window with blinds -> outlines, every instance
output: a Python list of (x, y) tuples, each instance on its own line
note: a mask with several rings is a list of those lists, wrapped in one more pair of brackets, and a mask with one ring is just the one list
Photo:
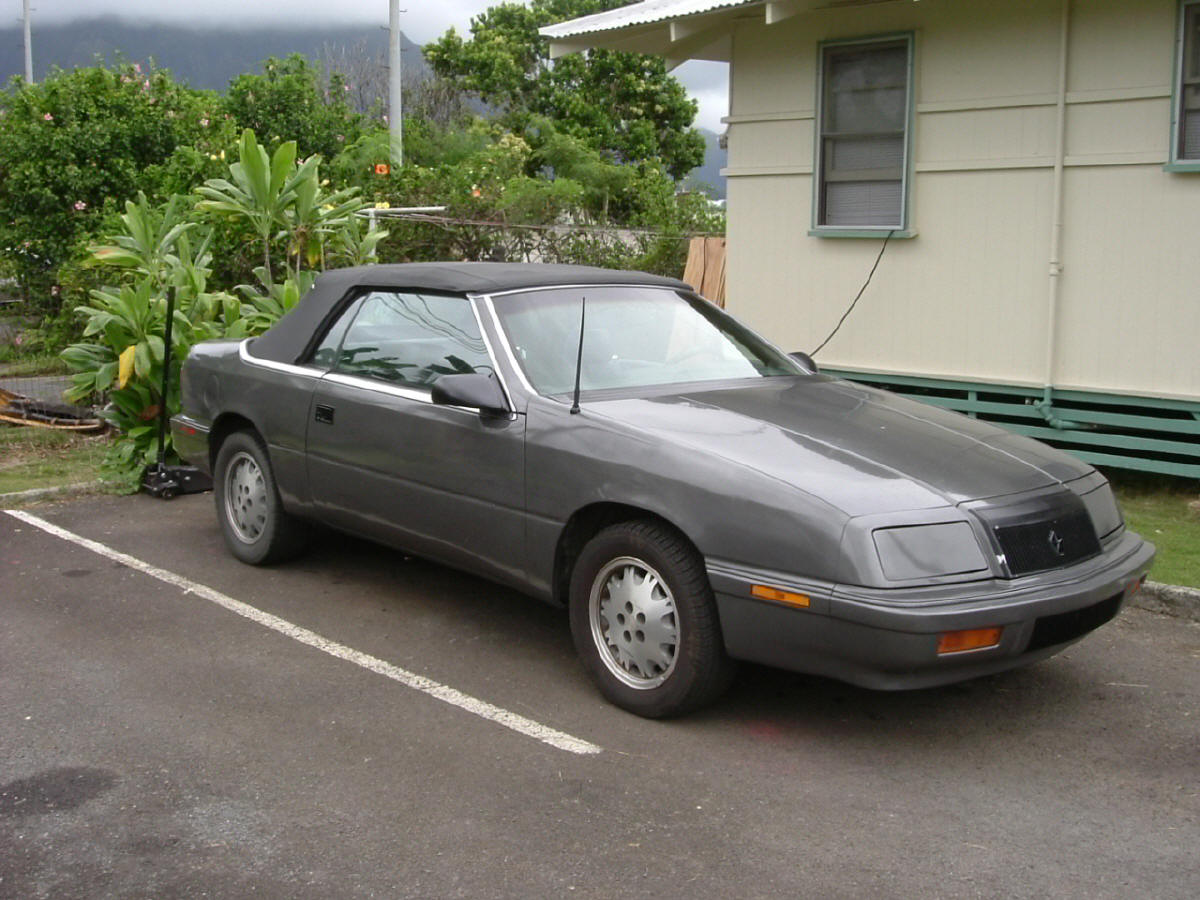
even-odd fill
[(905, 227), (905, 208), (909, 111), (910, 38), (903, 38), (867, 42), (830, 44), (822, 46), (818, 153), (817, 226), (897, 229)]
[(1182, 24), (1183, 28), (1180, 78), (1178, 95), (1179, 101), (1176, 158), (1182, 161), (1200, 161), (1200, 1), (1182, 4)]

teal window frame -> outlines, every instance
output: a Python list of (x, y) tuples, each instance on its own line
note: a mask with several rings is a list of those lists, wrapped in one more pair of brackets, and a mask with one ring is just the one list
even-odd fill
[[(891, 235), (892, 239), (907, 239), (917, 236), (910, 224), (910, 214), (913, 173), (913, 135), (915, 119), (915, 32), (905, 31), (823, 41), (819, 42), (817, 50), (816, 95), (814, 125), (814, 148), (812, 178), (812, 203), (810, 236), (824, 238), (862, 238), (877, 239)], [(822, 205), (821, 199), (824, 182), (824, 130), (826, 53), (828, 49), (886, 43), (895, 43), (905, 41), (907, 52), (907, 65), (906, 70), (904, 160), (901, 169), (900, 223), (889, 225), (827, 225), (820, 222)]]
[[(1174, 60), (1171, 105), (1171, 125), (1169, 161), (1164, 167), (1167, 171), (1185, 173), (1200, 173), (1200, 156), (1192, 157), (1181, 157), (1184, 121), (1183, 108), (1185, 100), (1185, 77), (1187, 26), (1189, 10), (1194, 10), (1193, 15), (1200, 17), (1200, 0), (1179, 0)], [(1193, 111), (1194, 115), (1200, 116), (1200, 111)]]

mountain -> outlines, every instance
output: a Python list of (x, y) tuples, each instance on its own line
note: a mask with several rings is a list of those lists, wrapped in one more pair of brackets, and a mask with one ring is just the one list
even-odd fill
[(710, 195), (715, 199), (724, 199), (726, 195), (725, 179), (719, 171), (727, 165), (727, 150), (720, 148), (720, 136), (715, 132), (702, 128), (698, 129), (704, 138), (706, 147), (705, 162), (688, 174), (685, 180), (685, 186), (694, 188), (711, 187)]
[[(388, 29), (376, 26), (303, 28), (261, 27), (233, 30), (226, 28), (193, 28), (161, 24), (139, 25), (112, 16), (91, 20), (62, 24), (35, 25), (32, 38), (35, 81), (43, 78), (52, 65), (66, 69), (93, 65), (98, 57), (110, 64), (122, 59), (143, 64), (153, 60), (157, 66), (170, 69), (176, 79), (193, 87), (223, 91), (237, 74), (261, 71), (261, 62), (270, 56), (283, 57), (296, 52), (315, 60), (330, 60), (348, 55), (364, 61), (387, 59)], [(0, 82), (24, 73), (22, 29), (4, 28), (0, 30)], [(405, 74), (422, 74), (427, 70), (418, 45), (404, 38), (402, 45)]]

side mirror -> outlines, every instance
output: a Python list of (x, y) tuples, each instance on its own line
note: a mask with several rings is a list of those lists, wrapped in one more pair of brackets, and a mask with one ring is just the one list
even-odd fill
[(432, 386), (431, 397), (435, 404), (457, 406), (479, 410), (482, 414), (507, 415), (510, 411), (501, 388), (494, 374), (484, 374), (474, 373), (446, 375), (439, 377)]
[(817, 374), (819, 370), (817, 365), (810, 355), (802, 351), (790, 352), (789, 356), (810, 370), (813, 374)]

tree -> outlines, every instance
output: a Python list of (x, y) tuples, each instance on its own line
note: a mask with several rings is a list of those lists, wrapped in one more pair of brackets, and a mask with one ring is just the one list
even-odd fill
[(15, 81), (0, 96), (0, 263), (19, 279), (25, 299), (36, 298), (43, 304), (51, 302), (50, 284), (78, 241), (97, 227), (107, 204), (110, 209), (142, 189), (156, 193), (150, 172), (166, 164), (180, 147), (194, 147), (199, 155), (220, 149), (212, 140), (218, 129), (209, 125), (216, 96), (177, 85), (166, 71), (142, 71), (139, 65), (128, 64), (109, 69), (99, 66), (66, 72), (55, 68), (43, 82), (31, 86)]
[(452, 29), (424, 49), (434, 72), (477, 94), (486, 103), (500, 111), (507, 127), (522, 134), (532, 116), (552, 118), (560, 129), (625, 163), (658, 159), (676, 180), (703, 162), (704, 146), (701, 134), (691, 127), (697, 108), (676, 79), (668, 75), (662, 58), (603, 50), (574, 54), (549, 63), (549, 42), (538, 34), (539, 27), (625, 5), (626, 0), (532, 0), (529, 6), (503, 2), (471, 20), (471, 39), (465, 40)]
[(233, 80), (223, 100), (223, 110), (231, 116), (239, 130), (251, 129), (268, 145), (275, 146), (284, 141), (295, 141), (301, 158), (319, 153), (328, 160), (363, 133), (363, 117), (348, 105), (352, 87), (341, 74), (334, 72), (325, 84), (319, 70), (298, 53), (281, 60), (273, 57), (263, 62), (263, 74), (243, 74)]

